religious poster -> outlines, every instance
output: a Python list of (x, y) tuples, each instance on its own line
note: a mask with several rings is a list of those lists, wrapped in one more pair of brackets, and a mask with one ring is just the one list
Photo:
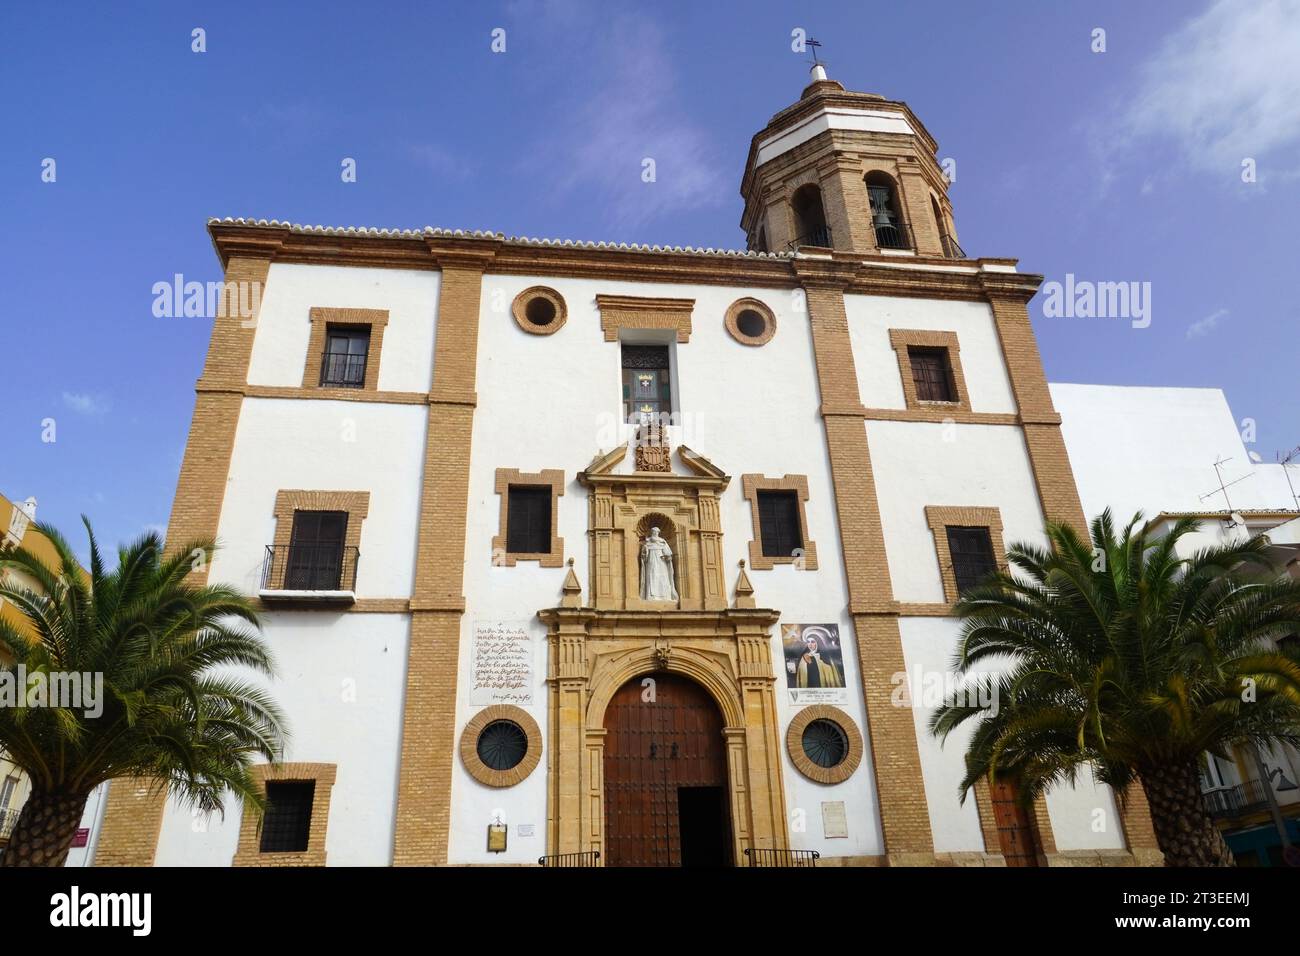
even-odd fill
[(786, 624), (781, 627), (789, 703), (798, 706), (817, 704), (840, 705), (849, 703), (838, 624)]
[(474, 623), (471, 704), (476, 705), (508, 704), (526, 706), (533, 702), (534, 671), (534, 642), (527, 621), (505, 622), (478, 621)]

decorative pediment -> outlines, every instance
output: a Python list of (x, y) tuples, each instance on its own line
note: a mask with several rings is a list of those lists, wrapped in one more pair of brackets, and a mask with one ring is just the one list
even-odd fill
[(689, 469), (696, 474), (703, 476), (721, 478), (726, 477), (723, 471), (708, 459), (684, 445), (678, 447), (678, 459)]
[(714, 610), (727, 608), (727, 590), (722, 563), (722, 534), (719, 497), (731, 478), (701, 454), (680, 446), (677, 457), (688, 474), (680, 474), (667, 469), (669, 448), (662, 444), (653, 446), (665, 455), (652, 471), (643, 467), (650, 462), (638, 454), (637, 471), (613, 471), (626, 458), (626, 445), (597, 456), (577, 479), (590, 490), (589, 501), (590, 579), (588, 592), (590, 606), (602, 610)]

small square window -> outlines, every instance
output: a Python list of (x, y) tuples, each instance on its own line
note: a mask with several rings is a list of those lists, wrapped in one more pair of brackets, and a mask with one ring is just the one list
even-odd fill
[(547, 554), (551, 548), (552, 508), (552, 488), (548, 486), (510, 485), (508, 493), (508, 506), (506, 536), (508, 553), (516, 554)]
[(908, 355), (918, 401), (953, 402), (958, 401), (948, 350), (942, 347), (930, 347), (908, 346)]
[(315, 791), (315, 780), (305, 781), (269, 781), (266, 785), (266, 806), (259, 849), (264, 853), (289, 852), (305, 852), (308, 848)]
[(804, 548), (800, 520), (798, 493), (792, 490), (758, 490), (757, 495), (763, 556), (788, 558)]
[(321, 385), (333, 387), (364, 388), (371, 332), (369, 326), (343, 326), (331, 324), (327, 326), (326, 347), (321, 364)]
[(980, 583), (989, 575), (997, 570), (997, 562), (989, 529), (984, 527), (950, 527), (946, 529), (954, 577), (959, 594), (963, 593), (971, 587)]

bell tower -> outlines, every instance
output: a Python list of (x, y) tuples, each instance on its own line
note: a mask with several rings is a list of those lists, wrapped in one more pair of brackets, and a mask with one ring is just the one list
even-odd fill
[(811, 80), (796, 103), (780, 111), (752, 139), (740, 190), (745, 203), (741, 221), (750, 250), (773, 252), (818, 248), (872, 255), (966, 258), (957, 241), (945, 178), (936, 159), (937, 144), (905, 103), (890, 101), (879, 95), (846, 91), (841, 84), (828, 78), (823, 63), (812, 65)]

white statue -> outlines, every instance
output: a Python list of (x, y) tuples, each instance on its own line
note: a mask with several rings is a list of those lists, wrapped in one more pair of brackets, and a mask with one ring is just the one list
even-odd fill
[(677, 602), (678, 596), (674, 582), (673, 555), (670, 546), (659, 534), (659, 527), (651, 527), (649, 536), (643, 541), (640, 554), (640, 595), (643, 600)]

